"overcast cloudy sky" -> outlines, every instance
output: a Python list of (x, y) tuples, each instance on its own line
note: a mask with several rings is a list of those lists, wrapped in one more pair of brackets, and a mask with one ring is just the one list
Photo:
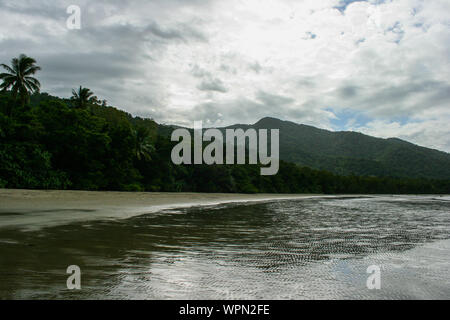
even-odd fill
[[(238, 123), (253, 123), (267, 115), (332, 130), (354, 130), (381, 137), (397, 137), (426, 146), (450, 152), (450, 0), (373, 0), (369, 1), (331, 0), (224, 0), (92, 1), (0, 0), (0, 62), (8, 63), (12, 57), (25, 53), (37, 59), (42, 69), (38, 76), (42, 84), (42, 91), (65, 97), (70, 96), (71, 89), (81, 85), (91, 88), (100, 99), (136, 115), (151, 117), (160, 122), (192, 126), (193, 120), (202, 120), (211, 126)], [(70, 30), (66, 27), (67, 7), (73, 4), (81, 7), (81, 30)]]

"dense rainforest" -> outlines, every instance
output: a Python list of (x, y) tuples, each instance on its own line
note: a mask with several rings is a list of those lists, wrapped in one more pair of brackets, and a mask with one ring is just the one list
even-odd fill
[[(193, 192), (286, 193), (360, 193), (364, 194), (379, 193), (389, 194), (412, 193), (418, 194), (429, 193), (450, 193), (450, 180), (442, 180), (423, 178), (387, 177), (339, 175), (326, 171), (316, 170), (281, 160), (278, 175), (261, 177), (258, 165), (174, 165), (171, 160), (171, 151), (176, 142), (170, 142), (170, 127), (161, 126), (152, 120), (133, 116), (97, 99), (89, 89), (81, 87), (73, 91), (71, 99), (63, 99), (39, 92), (39, 82), (30, 76), (40, 69), (32, 69), (35, 60), (22, 55), (7, 72), (0, 75), (3, 82), (0, 94), (0, 188), (61, 189), (94, 190)], [(22, 87), (16, 84), (22, 70), (31, 70), (25, 79), (31, 83)]]
[(103, 103), (91, 102), (85, 107), (78, 107), (75, 100), (57, 98), (44, 93), (33, 94), (29, 102), (22, 106), (14, 100), (9, 92), (0, 94), (0, 187), (7, 188), (68, 189), (93, 190), (152, 191), (239, 192), (248, 193), (260, 192), (274, 193), (450, 193), (450, 181), (441, 180), (378, 177), (341, 176), (325, 171), (314, 170), (281, 160), (278, 175), (261, 177), (258, 165), (173, 165), (169, 154), (176, 142), (171, 142), (166, 128), (161, 129), (154, 121), (133, 116)]
[(386, 139), (369, 136), (358, 132), (347, 131), (330, 131), (292, 122), (266, 117), (252, 125), (238, 125), (244, 129), (252, 128), (256, 129), (263, 128), (267, 129), (274, 128), (280, 130), (280, 156), (283, 160), (316, 169), (329, 171), (339, 175), (376, 176), (390, 176), (412, 178), (450, 179), (450, 154), (445, 152), (419, 146), (397, 138), (390, 138)]

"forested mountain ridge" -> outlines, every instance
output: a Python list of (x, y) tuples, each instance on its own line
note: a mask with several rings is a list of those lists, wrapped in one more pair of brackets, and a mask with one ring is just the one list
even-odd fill
[(440, 151), (419, 146), (396, 138), (382, 139), (355, 132), (334, 132), (288, 121), (284, 121), (274, 118), (266, 117), (251, 125), (239, 124), (226, 127), (221, 129), (231, 128), (280, 129), (280, 159), (316, 169), (329, 171), (341, 175), (383, 176), (446, 179), (450, 179), (450, 154)]
[[(280, 129), (280, 159), (313, 169), (326, 170), (341, 175), (375, 176), (444, 179), (450, 179), (450, 154), (445, 152), (419, 146), (397, 138), (377, 138), (357, 132), (341, 131), (335, 132), (289, 121), (285, 121), (270, 117), (265, 117), (252, 125), (244, 124), (236, 124), (219, 129), (233, 128), (276, 129)], [(106, 109), (97, 106), (93, 108), (94, 113), (112, 121), (121, 118), (125, 118), (133, 124), (147, 127), (152, 140), (155, 140), (157, 134), (170, 137), (171, 132), (180, 126), (158, 124), (151, 119), (135, 117), (124, 111), (110, 107)], [(32, 96), (32, 105), (37, 105), (42, 101), (50, 101), (60, 99), (44, 93)]]
[[(176, 142), (170, 141), (170, 134), (176, 126), (158, 125), (154, 120), (137, 117), (95, 99), (81, 107), (75, 99), (63, 99), (43, 93), (32, 93), (29, 103), (20, 103), (7, 91), (0, 94), (0, 188), (57, 189), (143, 191), (157, 191), (228, 192), (251, 193), (259, 192), (272, 193), (353, 193), (357, 194), (380, 193), (450, 193), (450, 179), (443, 180), (358, 176), (341, 176), (325, 171), (315, 170), (284, 161), (280, 162), (279, 172), (272, 176), (260, 176), (259, 165), (174, 165), (171, 160), (171, 151)], [(281, 132), (281, 150), (292, 150), (297, 152), (295, 141), (300, 145), (307, 143), (307, 138), (302, 142), (298, 133), (285, 130), (286, 126), (297, 127), (298, 125), (266, 117), (254, 125), (258, 128), (279, 128)], [(313, 165), (316, 154), (303, 153), (309, 157)], [(290, 149), (284, 145), (283, 138), (292, 143)], [(306, 127), (314, 132), (319, 129)], [(80, 94), (86, 89), (79, 87)], [(315, 143), (314, 135), (309, 141)], [(323, 130), (325, 135), (331, 134)]]

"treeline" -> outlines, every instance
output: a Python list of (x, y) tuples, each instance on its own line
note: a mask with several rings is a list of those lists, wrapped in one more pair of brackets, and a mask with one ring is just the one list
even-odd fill
[(80, 87), (72, 99), (63, 99), (39, 93), (32, 94), (28, 102), (20, 101), (7, 91), (0, 94), (0, 188), (58, 189), (138, 191), (197, 192), (282, 193), (360, 193), (367, 194), (384, 193), (395, 194), (406, 193), (425, 194), (450, 193), (450, 181), (370, 177), (340, 176), (324, 171), (313, 170), (282, 161), (277, 176), (261, 176), (258, 165), (173, 165), (170, 155), (175, 142), (171, 142), (167, 134), (167, 127), (163, 128), (150, 119), (138, 118), (110, 106), (94, 97), (81, 99), (82, 94), (89, 94)]

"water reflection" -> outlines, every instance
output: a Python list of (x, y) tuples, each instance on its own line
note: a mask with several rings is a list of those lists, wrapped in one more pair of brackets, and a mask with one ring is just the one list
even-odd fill
[[(0, 229), (0, 298), (131, 298), (158, 299), (291, 298), (321, 298), (372, 297), (365, 287), (365, 259), (376, 256), (386, 262), (404, 258), (396, 255), (418, 246), (450, 238), (450, 203), (429, 198), (388, 198), (291, 200), (249, 205), (231, 205), (166, 211), (120, 220), (79, 223), (47, 228), (37, 231), (21, 231), (17, 229)], [(78, 264), (82, 271), (82, 291), (70, 291), (65, 288), (67, 265)], [(441, 269), (437, 270), (429, 278), (442, 285)], [(395, 288), (379, 297), (403, 297), (393, 294), (402, 288)], [(442, 266), (446, 271), (450, 257), (446, 251)], [(449, 293), (446, 288), (439, 287), (437, 295)]]

